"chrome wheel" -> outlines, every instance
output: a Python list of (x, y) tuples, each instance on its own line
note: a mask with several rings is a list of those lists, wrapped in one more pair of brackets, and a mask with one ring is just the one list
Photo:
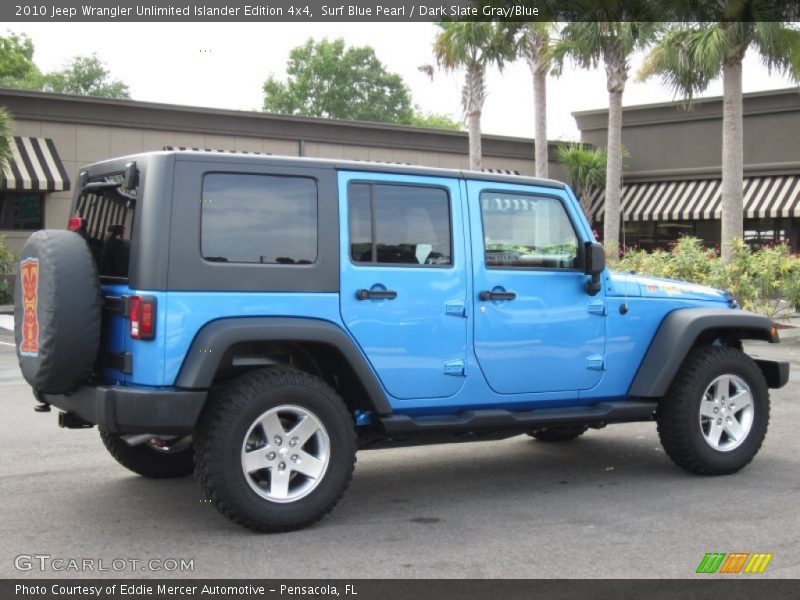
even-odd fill
[(713, 380), (704, 393), (699, 412), (700, 425), (705, 441), (715, 450), (727, 452), (739, 447), (749, 434), (753, 424), (754, 414), (753, 396), (750, 388), (744, 380), (734, 375), (724, 374)]
[(251, 425), (246, 435), (241, 451), (241, 465), (246, 479), (252, 490), (263, 498), (273, 502), (284, 503), (296, 501), (312, 492), (320, 483), (327, 469), (330, 456), (330, 441), (327, 431), (318, 417), (308, 410), (293, 404), (272, 408), (257, 418)]

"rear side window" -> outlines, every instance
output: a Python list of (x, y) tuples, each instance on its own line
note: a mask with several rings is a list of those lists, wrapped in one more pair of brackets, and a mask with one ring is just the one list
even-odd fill
[(317, 259), (317, 185), (315, 180), (303, 177), (222, 173), (212, 173), (204, 176), (202, 194), (201, 250), (204, 260), (217, 262), (277, 264), (311, 264)]
[(386, 264), (448, 266), (452, 264), (452, 248), (449, 197), (445, 189), (432, 187), (363, 183), (354, 183), (349, 186), (348, 195), (350, 222), (350, 254), (353, 262), (361, 264)]

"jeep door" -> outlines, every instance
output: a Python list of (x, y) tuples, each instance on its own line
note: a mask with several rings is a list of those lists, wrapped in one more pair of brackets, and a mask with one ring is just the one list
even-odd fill
[(366, 355), (389, 394), (399, 399), (440, 398), (456, 394), (463, 384), (467, 337), (466, 300), (467, 289), (466, 266), (467, 262), (459, 181), (445, 178), (358, 172), (339, 172), (341, 256), (341, 312), (345, 324)]
[(490, 387), (497, 393), (504, 394), (584, 390), (595, 386), (602, 377), (605, 343), (604, 290), (592, 297), (586, 291), (586, 277), (581, 268), (581, 251), (584, 242), (591, 241), (588, 225), (580, 217), (562, 189), (473, 181), (467, 181), (467, 188), (474, 271), (474, 349), (480, 367)]

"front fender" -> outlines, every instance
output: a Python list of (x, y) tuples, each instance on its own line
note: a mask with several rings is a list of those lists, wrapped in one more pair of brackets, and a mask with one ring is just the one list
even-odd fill
[(660, 397), (664, 395), (688, 353), (703, 334), (730, 333), (740, 339), (756, 339), (776, 343), (779, 339), (773, 323), (769, 318), (749, 312), (739, 310), (704, 308), (686, 308), (673, 311), (665, 317), (655, 335), (628, 391), (628, 396), (643, 397)]

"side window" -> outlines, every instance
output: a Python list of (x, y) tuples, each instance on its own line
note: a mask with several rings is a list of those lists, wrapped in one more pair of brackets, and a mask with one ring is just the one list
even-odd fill
[(223, 173), (212, 173), (204, 176), (202, 192), (201, 251), (204, 260), (217, 262), (279, 264), (311, 264), (317, 259), (317, 185), (313, 179), (300, 177)]
[(350, 244), (350, 255), (353, 262), (363, 264), (395, 264), (441, 266), (452, 265), (452, 246), (449, 195), (444, 189), (429, 187), (385, 184), (353, 183), (348, 188)]
[(578, 238), (562, 203), (553, 198), (493, 191), (481, 192), (480, 201), (483, 222), (486, 266), (490, 268), (530, 268), (571, 269), (578, 268)]

